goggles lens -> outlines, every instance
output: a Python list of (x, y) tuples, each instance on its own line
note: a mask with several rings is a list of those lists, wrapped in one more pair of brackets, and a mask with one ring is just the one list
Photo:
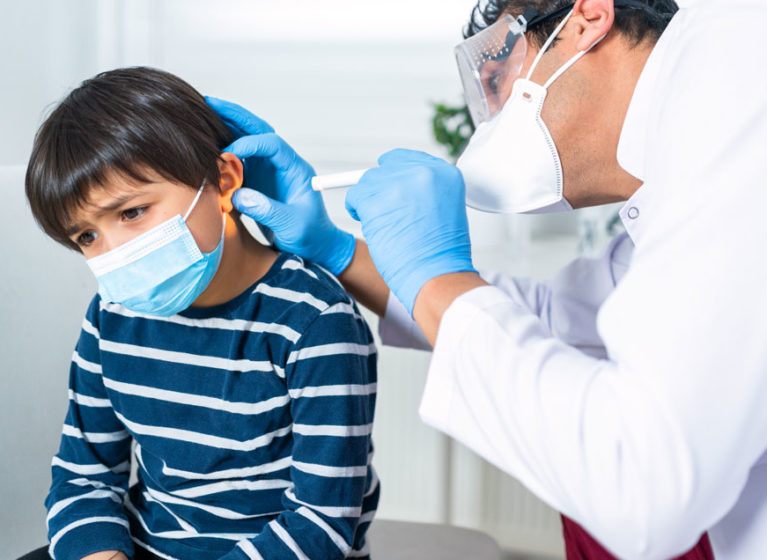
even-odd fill
[(519, 76), (527, 54), (527, 43), (524, 33), (525, 27), (511, 16), (507, 14), (492, 25), (456, 46), (455, 53), (467, 105), (475, 126), (490, 119), (501, 110), (511, 92), (513, 83)]

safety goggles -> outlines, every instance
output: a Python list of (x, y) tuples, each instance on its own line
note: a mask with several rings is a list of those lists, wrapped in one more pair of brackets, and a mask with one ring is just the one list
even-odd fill
[(530, 28), (550, 19), (563, 15), (569, 11), (573, 5), (569, 5), (548, 14), (539, 15), (534, 9), (529, 9), (522, 15), (515, 18), (510, 15), (505, 15), (487, 28), (463, 41), (455, 47), (455, 55), (464, 91), (466, 103), (475, 126), (490, 119), (499, 112), (510, 95), (513, 83), (519, 76), (527, 55), (527, 40), (525, 34)]
[[(514, 81), (519, 77), (526, 58), (528, 45), (525, 33), (536, 26), (551, 19), (562, 17), (571, 11), (575, 4), (569, 3), (549, 13), (539, 14), (534, 8), (528, 8), (522, 15), (515, 18), (507, 14), (482, 31), (466, 39), (455, 47), (456, 59), (464, 91), (466, 103), (475, 126), (490, 119), (501, 110), (510, 95)], [(615, 0), (614, 4), (615, 8), (624, 8), (648, 10), (648, 6), (636, 0)]]

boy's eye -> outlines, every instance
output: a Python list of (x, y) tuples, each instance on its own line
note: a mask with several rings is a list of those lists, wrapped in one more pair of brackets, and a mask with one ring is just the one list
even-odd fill
[(76, 241), (79, 246), (84, 247), (88, 247), (94, 242), (98, 235), (95, 231), (85, 231), (78, 236)]
[(132, 208), (121, 211), (121, 216), (124, 220), (129, 221), (135, 220), (143, 214), (146, 210), (148, 206), (144, 206), (140, 207)]

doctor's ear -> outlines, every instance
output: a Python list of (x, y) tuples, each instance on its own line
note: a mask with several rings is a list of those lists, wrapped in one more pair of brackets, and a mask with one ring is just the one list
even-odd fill
[(229, 152), (221, 152), (218, 164), (220, 177), (219, 182), (219, 197), (222, 210), (227, 213), (233, 211), (232, 197), (235, 191), (242, 187), (244, 173), (242, 161), (236, 156)]
[(577, 0), (574, 5), (571, 20), (575, 25), (576, 41), (576, 48), (580, 51), (587, 50), (608, 33), (614, 24), (615, 14), (613, 0)]

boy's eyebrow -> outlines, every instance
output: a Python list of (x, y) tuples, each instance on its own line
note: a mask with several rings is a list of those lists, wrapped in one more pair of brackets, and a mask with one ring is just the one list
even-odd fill
[[(101, 215), (115, 210), (142, 193), (139, 192), (129, 193), (114, 198), (110, 203), (103, 205), (99, 205), (91, 204), (95, 206), (98, 210), (95, 215)], [(74, 223), (66, 228), (65, 233), (67, 236), (71, 236), (85, 227), (80, 223)]]

